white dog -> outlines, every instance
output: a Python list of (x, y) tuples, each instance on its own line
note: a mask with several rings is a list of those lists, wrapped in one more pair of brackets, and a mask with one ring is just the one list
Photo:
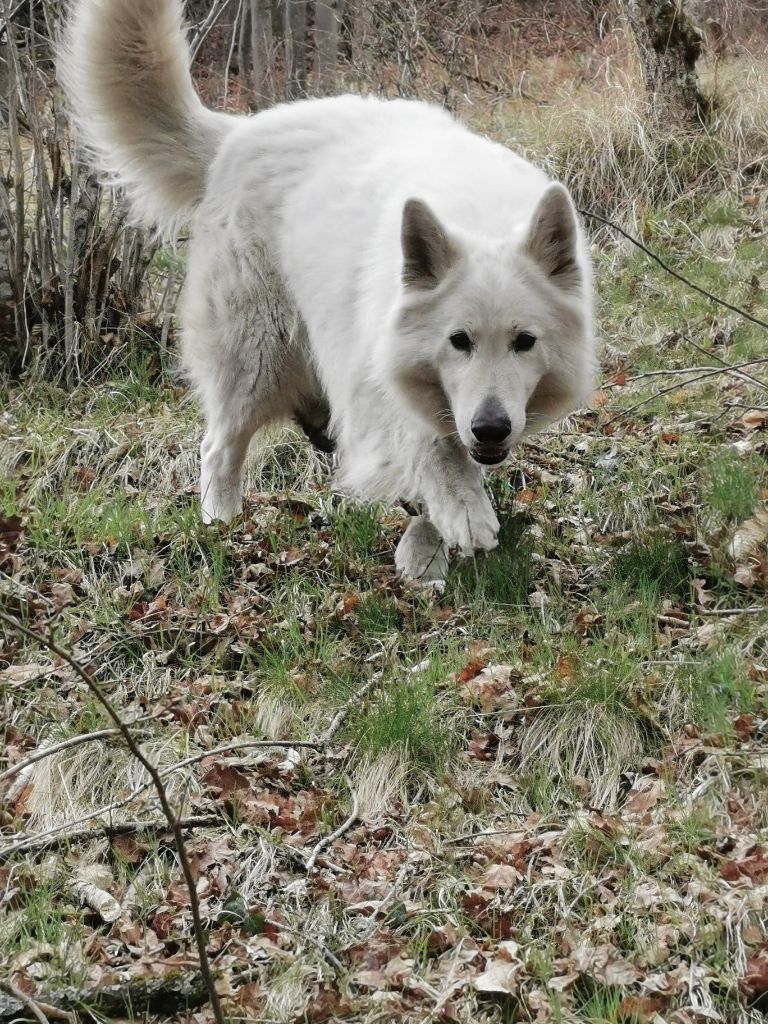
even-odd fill
[(138, 218), (171, 233), (184, 220), (193, 228), (183, 306), (183, 360), (207, 410), (207, 432), (202, 445), (201, 496), (204, 519), (230, 519), (241, 507), (243, 466), (250, 439), (261, 426), (294, 417), (317, 444), (338, 448), (340, 485), (363, 500), (407, 500), (420, 508), (398, 546), (395, 563), (406, 576), (425, 581), (443, 577), (450, 548), (466, 556), (495, 547), (500, 526), (484, 487), (482, 466), (499, 464), (522, 437), (576, 409), (591, 389), (594, 367), (591, 267), (585, 243), (567, 190), (508, 149), (472, 133), (446, 112), (418, 102), (347, 96), (285, 104), (246, 118), (206, 110), (193, 89), (180, 0), (76, 0), (60, 59), (60, 74), (82, 137), (102, 169), (126, 189)]

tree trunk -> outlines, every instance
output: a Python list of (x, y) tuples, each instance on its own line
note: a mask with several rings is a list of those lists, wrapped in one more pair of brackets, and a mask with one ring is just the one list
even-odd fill
[(338, 0), (317, 0), (315, 10), (315, 25), (314, 29), (315, 47), (315, 74), (317, 86), (322, 93), (326, 94), (334, 92), (339, 44), (339, 23)]
[(272, 0), (250, 0), (251, 24), (251, 50), (253, 73), (253, 91), (257, 109), (262, 108), (271, 104), (275, 99), (272, 71), (273, 34), (272, 29)]
[(674, 129), (699, 128), (706, 113), (706, 103), (699, 90), (695, 66), (702, 49), (702, 38), (685, 13), (682, 0), (625, 0), (630, 24), (637, 43), (652, 116), (657, 126)]
[[(16, 345), (17, 332), (16, 328), (15, 305), (10, 264), (10, 252), (13, 242), (9, 227), (5, 219), (0, 219), (0, 353), (7, 347), (9, 354)], [(20, 354), (14, 351), (14, 356)]]
[(358, 71), (362, 71), (366, 64), (366, 44), (375, 35), (375, 17), (373, 4), (359, 3), (356, 10), (350, 16), (352, 23), (352, 28), (350, 45), (351, 59)]
[(306, 95), (307, 89), (308, 56), (307, 35), (307, 0), (284, 0), (285, 6), (286, 92), (287, 99), (301, 98)]
[(338, 0), (338, 47), (339, 55), (344, 62), (351, 63), (352, 59), (352, 38), (354, 29), (355, 11), (355, 0)]

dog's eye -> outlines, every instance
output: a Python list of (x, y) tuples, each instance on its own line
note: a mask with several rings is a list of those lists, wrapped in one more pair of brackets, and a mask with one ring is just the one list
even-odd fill
[(453, 347), (459, 351), (466, 352), (470, 352), (473, 348), (473, 344), (468, 334), (463, 330), (461, 331), (457, 331), (451, 334), (449, 339)]
[(535, 336), (527, 332), (520, 332), (514, 340), (512, 347), (515, 352), (523, 352), (531, 350), (537, 340)]

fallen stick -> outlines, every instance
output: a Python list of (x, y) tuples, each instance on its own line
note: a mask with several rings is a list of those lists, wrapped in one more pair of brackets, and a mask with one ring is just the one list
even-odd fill
[(348, 817), (339, 828), (329, 835), (320, 839), (313, 849), (306, 863), (306, 872), (308, 876), (314, 869), (318, 857), (321, 853), (349, 831), (357, 821), (359, 816), (359, 805), (357, 796), (352, 789), (350, 784), (350, 792), (352, 799), (352, 809)]
[(6, 1005), (0, 1002), (0, 1023), (12, 1019), (18, 1019), (22, 1009), (27, 1009), (30, 1015), (40, 1022), (47, 1024), (49, 1020), (58, 1020), (73, 1024), (77, 1018), (75, 1013), (32, 997), (28, 995), (8, 980), (0, 980), (0, 989), (4, 990), (14, 1002), (10, 1002)]
[[(38, 836), (32, 836), (14, 846), (0, 850), (0, 862), (10, 855), (8, 851), (15, 852), (32, 851), (36, 852), (73, 845), (80, 845), (101, 838), (113, 839), (120, 836), (141, 833), (150, 833), (156, 836), (171, 831), (166, 819), (156, 820), (124, 822), (62, 832), (55, 835), (45, 833)], [(179, 818), (179, 825), (184, 830), (210, 827), (226, 824), (225, 820), (217, 816), (210, 815), (185, 818)]]
[(359, 702), (381, 679), (383, 673), (377, 672), (352, 694), (344, 706), (335, 714), (326, 730), (318, 740), (318, 746), (324, 747), (329, 744), (341, 728), (353, 706)]

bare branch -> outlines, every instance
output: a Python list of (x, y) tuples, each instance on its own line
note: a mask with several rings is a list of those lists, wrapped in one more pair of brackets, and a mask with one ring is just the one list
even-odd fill
[(129, 727), (125, 724), (100, 685), (75, 657), (50, 639), (30, 629), (11, 616), (0, 611), (0, 619), (16, 631), (41, 644), (68, 664), (85, 683), (115, 724), (132, 754), (150, 775), (176, 844), (177, 852), (189, 893), (193, 925), (198, 952), (200, 968), (217, 1024), (225, 1024), (225, 1018), (208, 958), (205, 937), (194, 875), (186, 850), (181, 826), (168, 798), (159, 770), (144, 754), (135, 739)]
[(673, 269), (654, 252), (623, 228), (607, 218), (591, 210), (579, 209), (579, 213), (583, 216), (596, 221), (616, 231), (652, 259), (668, 274), (714, 303), (735, 313), (747, 320), (759, 326), (768, 330), (768, 322), (752, 315), (742, 308), (732, 304), (709, 291)]
[[(153, 787), (152, 779), (136, 787), (130, 794), (119, 800), (96, 809), (73, 821), (66, 822), (42, 833), (17, 836), (16, 842), (0, 849), (0, 862), (6, 861), (14, 854), (37, 848), (36, 844), (45, 840), (51, 840), (84, 823), (109, 815), (133, 802), (140, 795)], [(305, 748), (324, 752), (320, 743), (307, 741), (245, 740), (237, 740), (193, 755), (160, 772), (161, 779), (166, 779), (178, 770), (215, 755), (253, 748)], [(99, 828), (91, 830), (98, 836)]]
[[(125, 835), (144, 833), (159, 835), (170, 830), (169, 824), (165, 819), (161, 820), (150, 819), (145, 821), (120, 822), (93, 828), (60, 831), (55, 835), (44, 833), (29, 839), (23, 846), (23, 852), (39, 852), (51, 849), (60, 849), (75, 845), (80, 845), (103, 838), (110, 839)], [(178, 818), (180, 828), (184, 830), (191, 829), (213, 827), (226, 824), (225, 820), (218, 816), (209, 815)], [(0, 862), (5, 859), (5, 851), (0, 849)]]
[(320, 839), (313, 849), (306, 863), (306, 869), (307, 875), (311, 874), (315, 867), (318, 856), (338, 839), (347, 833), (357, 821), (359, 816), (359, 803), (357, 795), (352, 788), (351, 781), (347, 779), (352, 799), (352, 807), (349, 817), (333, 833)]
[(30, 1014), (41, 1024), (49, 1024), (49, 1018), (65, 1021), (74, 1024), (77, 1018), (74, 1013), (68, 1012), (33, 999), (10, 981), (6, 979), (0, 979), (0, 987), (25, 1007)]
[[(12, 765), (0, 774), (0, 783), (5, 782), (39, 762), (62, 751), (82, 744), (120, 735), (120, 730), (112, 728), (95, 731), (74, 736), (60, 742), (39, 748), (26, 758)], [(154, 715), (144, 716), (139, 720), (126, 723), (130, 728), (135, 725), (139, 727), (165, 713), (164, 710)]]

